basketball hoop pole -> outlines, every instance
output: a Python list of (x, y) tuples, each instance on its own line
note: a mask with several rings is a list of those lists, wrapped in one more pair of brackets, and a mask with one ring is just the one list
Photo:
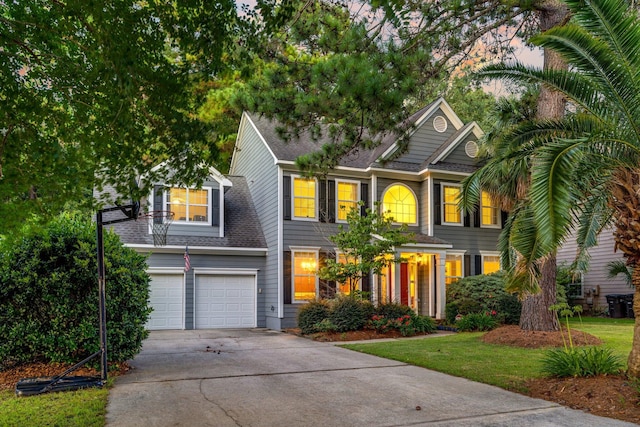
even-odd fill
[[(100, 344), (101, 366), (101, 380), (106, 384), (107, 376), (107, 339), (106, 316), (106, 295), (105, 288), (106, 282), (105, 273), (104, 250), (103, 225), (107, 225), (137, 219), (138, 215), (139, 204), (134, 203), (130, 205), (114, 207), (98, 210), (96, 214), (97, 261), (98, 277), (99, 307), (99, 332)], [(116, 220), (103, 221), (103, 213), (108, 212), (115, 211), (120, 210), (127, 216)]]

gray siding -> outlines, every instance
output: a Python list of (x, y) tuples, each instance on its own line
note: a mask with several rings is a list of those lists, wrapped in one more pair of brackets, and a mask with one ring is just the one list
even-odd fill
[[(590, 249), (589, 253), (591, 257), (588, 271), (584, 272), (583, 277), (584, 290), (595, 288), (600, 285), (600, 292), (598, 296), (594, 297), (594, 309), (603, 309), (607, 307), (606, 295), (611, 294), (632, 294), (633, 290), (625, 282), (621, 275), (614, 278), (607, 278), (607, 265), (610, 261), (623, 259), (622, 254), (614, 252), (614, 241), (611, 227), (607, 228), (600, 235), (598, 239), (598, 245)], [(570, 264), (574, 261), (577, 250), (577, 244), (575, 238), (568, 238), (563, 247), (558, 250), (557, 257), (558, 264), (563, 262)], [(578, 302), (586, 303), (586, 299), (582, 299)]]
[[(430, 157), (442, 144), (456, 132), (456, 129), (448, 119), (441, 109), (437, 109), (423, 124), (420, 128), (416, 129), (409, 142), (408, 151), (399, 157), (396, 161), (411, 163), (420, 164)], [(443, 116), (447, 121), (447, 130), (442, 133), (436, 131), (433, 126), (433, 121), (436, 116)]]
[(462, 140), (458, 144), (453, 150), (443, 161), (450, 163), (463, 164), (463, 165), (476, 166), (476, 159), (470, 157), (466, 154), (465, 149), (465, 144), (469, 141), (476, 141), (477, 143), (477, 139), (473, 133)]
[(234, 154), (232, 175), (240, 175), (246, 178), (252, 198), (267, 244), (268, 252), (267, 261), (265, 267), (265, 287), (262, 295), (263, 301), (262, 312), (266, 317), (266, 326), (275, 329), (280, 329), (278, 315), (278, 290), (281, 285), (278, 280), (278, 255), (281, 251), (278, 244), (278, 167), (274, 164), (274, 160), (255, 130), (246, 120), (242, 132), (242, 140), (238, 140)]

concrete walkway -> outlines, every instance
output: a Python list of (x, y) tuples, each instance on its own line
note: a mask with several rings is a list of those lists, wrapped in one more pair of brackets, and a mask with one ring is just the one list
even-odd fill
[(131, 364), (134, 368), (130, 373), (117, 379), (109, 395), (107, 410), (107, 425), (113, 427), (132, 426), (370, 426), (631, 426), (631, 424), (565, 408), (554, 403), (530, 398), (494, 387), (385, 359), (350, 351), (327, 343), (320, 343), (274, 331), (256, 329), (239, 330), (154, 331), (144, 343), (143, 350)]

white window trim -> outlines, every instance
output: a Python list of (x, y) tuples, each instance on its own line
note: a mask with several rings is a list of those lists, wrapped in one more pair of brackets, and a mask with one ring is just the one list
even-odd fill
[(501, 252), (491, 251), (480, 251), (481, 258), (482, 274), (485, 274), (484, 269), (485, 256), (486, 257), (490, 257), (488, 256), (494, 257), (498, 257), (500, 265), (500, 267), (499, 271), (502, 271), (503, 269), (500, 253)]
[[(409, 226), (417, 226), (419, 223), (419, 199), (413, 189), (407, 185), (403, 183), (399, 182), (395, 182), (388, 185), (383, 192), (380, 200), (381, 202), (381, 208), (384, 204), (384, 199), (389, 189), (397, 185), (402, 186), (409, 190), (413, 196), (415, 201), (415, 213), (416, 221), (412, 223), (405, 223)], [(406, 224), (401, 222), (395, 222), (394, 220), (393, 224), (397, 225)]]
[(485, 193), (482, 190), (480, 199), (481, 199), (479, 216), (480, 214), (480, 227), (482, 228), (493, 229), (501, 229), (502, 227), (501, 220), (502, 222), (501, 216), (500, 207), (496, 205), (495, 207), (493, 206), (489, 206), (492, 208), (495, 208), (497, 213), (497, 224), (495, 225), (487, 225), (483, 224), (483, 208), (486, 206), (482, 204), (483, 197), (482, 199), (482, 193)]
[[(296, 300), (295, 297), (295, 254), (299, 252), (315, 253), (315, 258), (316, 266), (319, 266), (319, 257), (320, 247), (302, 247), (297, 246), (293, 247), (290, 247), (291, 253), (291, 304), (304, 304), (308, 302), (308, 300)], [(316, 271), (315, 278), (315, 294), (317, 298), (319, 294), (319, 279)]]
[(580, 286), (580, 292), (577, 294), (571, 294), (567, 291), (567, 297), (578, 299), (582, 299), (585, 298), (585, 294), (584, 289), (585, 289), (584, 280), (584, 272), (580, 271), (576, 273), (580, 275), (579, 281), (575, 281), (570, 284), (575, 285), (579, 284)]
[(203, 190), (207, 191), (207, 218), (208, 218), (207, 222), (198, 221), (200, 222), (183, 220), (179, 220), (174, 217), (173, 222), (175, 224), (183, 224), (191, 226), (211, 226), (212, 222), (212, 187), (204, 187), (200, 188), (194, 187), (185, 187), (169, 186), (163, 192), (163, 196), (162, 205), (165, 210), (167, 206), (167, 195), (172, 188), (191, 190)]
[(347, 220), (342, 220), (338, 218), (339, 216), (338, 214), (340, 210), (339, 204), (340, 200), (338, 196), (339, 194), (338, 188), (340, 183), (351, 184), (356, 185), (356, 198), (354, 201), (356, 204), (356, 209), (358, 208), (358, 204), (361, 199), (361, 192), (360, 181), (349, 180), (341, 179), (335, 179), (335, 221), (338, 223), (347, 223)]
[(306, 180), (310, 179), (300, 175), (291, 175), (291, 219), (297, 221), (311, 221), (316, 222), (318, 221), (319, 199), (319, 183), (316, 178), (312, 178), (315, 182), (315, 202), (314, 217), (299, 217), (295, 215), (295, 179), (302, 179)]
[(441, 210), (441, 224), (449, 226), (464, 226), (464, 219), (463, 212), (460, 208), (459, 213), (459, 222), (450, 222), (446, 221), (445, 208), (446, 203), (445, 202), (445, 187), (456, 187), (460, 192), (462, 185), (454, 183), (441, 182), (440, 184), (441, 198), (440, 196), (441, 204), (440, 208)]
[(447, 256), (451, 256), (460, 257), (461, 259), (461, 275), (459, 276), (448, 276), (444, 275), (445, 279), (449, 277), (453, 277), (461, 279), (465, 277), (465, 273), (464, 256), (466, 254), (466, 250), (462, 250), (464, 251), (447, 251), (445, 255), (445, 264)]

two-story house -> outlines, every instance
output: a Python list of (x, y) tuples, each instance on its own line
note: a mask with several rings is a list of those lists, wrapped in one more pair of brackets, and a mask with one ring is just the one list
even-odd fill
[(374, 150), (362, 150), (345, 158), (325, 176), (312, 178), (301, 176), (295, 164), (297, 156), (318, 150), (322, 143), (304, 135), (296, 140), (285, 142), (278, 135), (276, 123), (245, 112), (242, 117), (230, 173), (245, 178), (268, 249), (264, 269), (263, 307), (258, 309), (268, 328), (279, 329), (295, 326), (297, 310), (306, 301), (335, 291), (335, 285), (320, 281), (316, 272), (325, 257), (341, 257), (329, 238), (346, 219), (346, 213), (360, 201), (370, 208), (377, 202), (399, 223), (406, 223), (415, 236), (415, 242), (395, 249), (405, 261), (396, 265), (391, 264), (384, 274), (364, 279), (360, 285), (362, 291), (370, 292), (373, 301), (394, 301), (409, 305), (420, 314), (444, 318), (446, 284), (468, 275), (493, 272), (500, 268), (496, 245), (503, 219), (500, 208), (484, 193), (481, 204), (473, 215), (464, 215), (457, 206), (461, 180), (476, 169), (477, 139), (483, 134), (476, 123), (464, 124), (443, 98), (439, 99), (411, 116), (408, 122), (413, 125), (406, 150), (398, 154), (398, 141), (390, 137)]

